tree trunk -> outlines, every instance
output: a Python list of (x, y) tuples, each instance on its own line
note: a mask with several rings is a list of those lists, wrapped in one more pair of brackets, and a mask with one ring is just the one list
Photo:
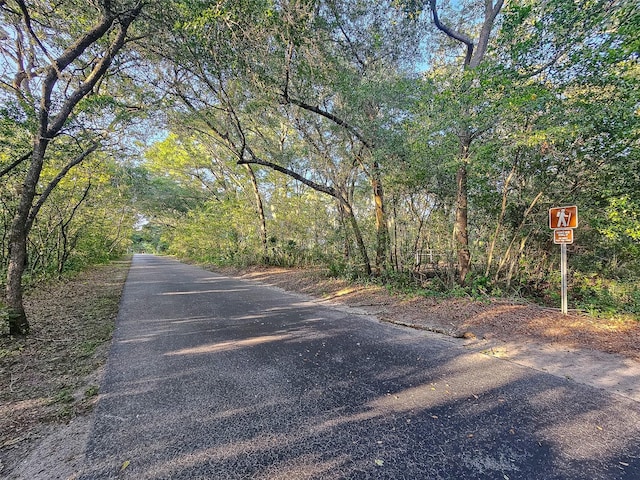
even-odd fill
[(506, 281), (506, 289), (510, 289), (513, 276), (515, 270), (519, 260), (524, 250), (527, 241), (530, 236), (527, 235), (521, 239), (519, 249), (516, 255), (514, 255), (512, 260), (511, 260), (509, 269), (507, 274)]
[[(426, 219), (424, 216), (419, 213), (416, 207), (413, 202), (413, 196), (410, 196), (409, 203), (409, 207), (414, 216), (417, 220), (417, 229), (414, 241), (413, 242), (413, 254), (418, 254), (422, 248), (421, 243), (421, 236), (422, 232)], [(419, 268), (419, 262), (415, 262), (414, 269)]]
[[(120, 17), (117, 32), (111, 43), (94, 65), (90, 73), (83, 79), (79, 79), (78, 86), (65, 97), (61, 97), (56, 113), (52, 115), (53, 96), (56, 83), (63, 77), (62, 73), (90, 47), (107, 35), (117, 18), (115, 14), (106, 9), (93, 28), (83, 33), (66, 49), (44, 69), (38, 117), (38, 128), (33, 142), (34, 148), (30, 157), (31, 161), (25, 179), (18, 209), (12, 222), (9, 238), (10, 249), (6, 291), (9, 317), (10, 335), (23, 335), (28, 333), (29, 326), (23, 306), (22, 287), (22, 277), (26, 268), (27, 252), (27, 240), (31, 226), (42, 203), (33, 204), (47, 148), (51, 140), (58, 135), (80, 101), (91, 92), (110, 67), (114, 57), (124, 45), (128, 28), (140, 12), (143, 4), (141, 3)], [(29, 28), (30, 19), (25, 6), (22, 17)]]
[(379, 165), (375, 160), (373, 163), (371, 182), (375, 206), (376, 246), (375, 272), (378, 276), (383, 270), (386, 263), (386, 255), (388, 251), (389, 243), (389, 236), (384, 201), (384, 192), (380, 175)]
[[(494, 276), (494, 283), (498, 282), (500, 273), (510, 256), (512, 248), (517, 239), (518, 234), (520, 233), (525, 225), (527, 219), (529, 215), (532, 211), (538, 201), (543, 195), (543, 191), (539, 191), (536, 196), (525, 211), (522, 216), (522, 218), (518, 226), (513, 233), (513, 237), (502, 259), (499, 264)], [(528, 235), (524, 237), (528, 238)]]
[(400, 271), (404, 265), (400, 265), (401, 259), (400, 261), (399, 255), (398, 248), (399, 250), (398, 241), (398, 227), (396, 219), (398, 218), (396, 204), (395, 200), (392, 204), (392, 214), (391, 218), (389, 222), (392, 226), (392, 231), (393, 233), (392, 238), (390, 235), (390, 259), (392, 267), (394, 271)]
[(49, 141), (46, 137), (45, 132), (39, 131), (35, 141), (30, 164), (23, 186), (19, 205), (11, 225), (9, 237), (10, 252), (7, 276), (6, 297), (8, 309), (10, 335), (26, 335), (29, 330), (29, 324), (23, 306), (22, 278), (26, 267), (27, 259), (27, 239), (31, 223), (28, 221), (35, 194), (38, 181), (43, 165), (45, 152)]
[(347, 261), (351, 258), (351, 245), (348, 227), (346, 223), (346, 214), (345, 210), (339, 202), (339, 206), (338, 210), (340, 227), (344, 231), (343, 240), (343, 251), (342, 249), (343, 258)]
[[(467, 186), (468, 178), (469, 148), (473, 139), (469, 131), (469, 127), (465, 127), (460, 135), (461, 159), (462, 163), (459, 168), (456, 177), (457, 190), (456, 205), (456, 216), (454, 229), (458, 260), (458, 281), (461, 285), (465, 284), (466, 277), (469, 272), (471, 263), (468, 236), (468, 197)], [(472, 70), (477, 68), (485, 57), (491, 32), (494, 26), (495, 20), (503, 5), (503, 0), (496, 0), (495, 5), (492, 0), (485, 0), (484, 19), (477, 42), (467, 35), (443, 23), (439, 18), (437, 6), (437, 0), (429, 0), (429, 4), (435, 26), (450, 38), (464, 45), (466, 51), (463, 70)], [(463, 117), (469, 120), (469, 112), (463, 110)]]
[(262, 199), (259, 190), (257, 180), (253, 171), (253, 170), (249, 164), (245, 164), (248, 173), (252, 184), (256, 205), (256, 209), (259, 216), (260, 224), (260, 233), (264, 259), (266, 262), (268, 255), (268, 242), (266, 225), (266, 221)]
[(468, 166), (469, 144), (465, 139), (461, 139), (461, 163), (458, 169), (456, 177), (457, 192), (456, 195), (456, 208), (454, 229), (458, 262), (458, 281), (460, 285), (464, 285), (470, 269), (471, 260), (469, 247), (468, 224)]
[(363, 238), (353, 211), (350, 204), (345, 199), (339, 199), (341, 207), (347, 216), (352, 226), (352, 227), (360, 255), (364, 265), (365, 274), (371, 277), (372, 270), (369, 258)]
[(62, 274), (67, 261), (69, 258), (77, 243), (78, 232), (70, 243), (68, 239), (67, 229), (81, 205), (87, 198), (92, 185), (90, 181), (82, 194), (81, 198), (73, 208), (67, 220), (65, 221), (61, 221), (59, 225), (62, 238), (62, 253), (58, 266), (58, 273)]
[(510, 183), (516, 171), (516, 165), (515, 162), (509, 174), (505, 180), (503, 187), (502, 196), (501, 209), (496, 223), (496, 227), (490, 244), (485, 272), (485, 277), (489, 277), (490, 270), (492, 265), (494, 252), (498, 237), (502, 228), (506, 212), (507, 202), (507, 198), (509, 191)]

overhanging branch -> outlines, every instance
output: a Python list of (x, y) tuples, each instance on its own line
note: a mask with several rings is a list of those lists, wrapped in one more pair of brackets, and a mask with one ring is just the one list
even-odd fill
[(341, 118), (330, 112), (324, 110), (319, 107), (308, 104), (302, 101), (285, 96), (285, 101), (295, 105), (303, 109), (319, 115), (327, 119), (344, 128), (351, 133), (366, 147), (371, 150), (374, 147), (372, 143), (367, 140), (356, 128)]
[(241, 159), (236, 162), (240, 165), (253, 164), (264, 166), (276, 171), (284, 174), (306, 185), (315, 190), (331, 196), (343, 203), (346, 201), (334, 187), (323, 185), (308, 179), (296, 172), (290, 169), (269, 161), (260, 158), (253, 154), (250, 148), (246, 148), (251, 158), (249, 159)]

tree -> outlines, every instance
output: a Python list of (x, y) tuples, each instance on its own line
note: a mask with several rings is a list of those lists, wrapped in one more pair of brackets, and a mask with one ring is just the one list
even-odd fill
[[(470, 160), (470, 148), (472, 143), (484, 130), (484, 125), (474, 125), (471, 116), (471, 106), (464, 103), (461, 106), (460, 116), (457, 134), (459, 142), (458, 157), (459, 166), (456, 175), (456, 209), (454, 229), (458, 255), (458, 280), (463, 285), (471, 266), (471, 258), (469, 244), (468, 213), (468, 167)], [(485, 0), (484, 7), (483, 19), (476, 37), (451, 27), (441, 20), (436, 0), (429, 0), (429, 6), (435, 27), (450, 38), (461, 44), (465, 51), (464, 55), (463, 68), (465, 72), (476, 70), (485, 58), (494, 24), (503, 4), (503, 0)], [(468, 86), (469, 76), (462, 81), (462, 95)]]
[[(214, 18), (225, 18), (224, 22), (211, 22), (214, 12), (207, 6), (189, 11), (177, 22), (182, 27), (162, 46), (171, 45), (175, 52), (168, 61), (175, 61), (180, 75), (179, 82), (172, 82), (177, 89), (182, 89), (181, 100), (191, 103), (190, 110), (212, 117), (222, 109), (235, 112), (235, 118), (240, 118), (249, 104), (258, 108), (268, 105), (271, 114), (297, 129), (296, 122), (304, 123), (314, 115), (328, 136), (342, 129), (341, 137), (352, 145), (347, 164), (356, 162), (369, 179), (376, 229), (375, 264), (378, 271), (385, 267), (389, 241), (383, 186), (384, 150), (390, 118), (387, 113), (398, 115), (397, 106), (402, 97), (389, 88), (397, 81), (397, 70), (417, 49), (417, 37), (412, 24), (397, 16), (395, 2), (383, 2), (374, 10), (356, 2), (331, 0), (320, 2), (291, 3), (276, 9), (259, 3), (238, 6), (229, 4), (217, 7)], [(236, 153), (241, 150), (247, 155), (240, 163), (248, 165), (249, 149), (243, 149), (245, 137), (237, 130)], [(233, 118), (229, 123), (233, 128), (223, 127), (219, 132), (224, 136), (235, 130)], [(247, 116), (243, 116), (243, 129), (249, 131), (255, 123), (247, 128)], [(272, 164), (287, 168), (277, 160)]]
[(37, 213), (59, 181), (74, 167), (98, 149), (100, 142), (99, 136), (89, 140), (44, 189), (35, 201), (43, 167), (47, 159), (47, 151), (76, 119), (81, 101), (100, 88), (100, 82), (108, 72), (116, 56), (126, 44), (129, 27), (142, 10), (143, 2), (115, 4), (110, 1), (104, 0), (82, 13), (98, 18), (90, 23), (82, 22), (83, 18), (76, 17), (73, 26), (61, 34), (58, 15), (68, 15), (75, 10), (65, 5), (51, 12), (44, 3), (35, 3), (29, 7), (23, 0), (2, 3), (2, 15), (13, 29), (14, 48), (7, 49), (11, 57), (12, 79), (3, 79), (4, 96), (13, 95), (25, 115), (33, 119), (31, 152), (16, 159), (8, 167), (16, 168), (19, 163), (27, 162), (19, 204), (10, 226), (9, 241), (9, 260), (6, 293), (9, 312), (10, 334), (20, 335), (28, 332), (29, 326), (22, 302), (22, 278), (27, 259), (27, 239)]
[(352, 138), (354, 143), (353, 156), (369, 180), (373, 202), (376, 235), (375, 250), (375, 270), (378, 274), (388, 266), (389, 236), (384, 186), (385, 153), (389, 152), (389, 132), (402, 114), (403, 96), (396, 88), (407, 74), (406, 66), (418, 56), (418, 37), (415, 23), (399, 14), (397, 2), (378, 2), (375, 9), (368, 8), (362, 3), (338, 0), (324, 1), (317, 15), (308, 22), (314, 27), (301, 39), (295, 16), (285, 23), (281, 37), (284, 62), (271, 76), (271, 82), (277, 88), (284, 103), (295, 107), (293, 115), (301, 115), (296, 110), (321, 117), (327, 124), (327, 128), (341, 128)]

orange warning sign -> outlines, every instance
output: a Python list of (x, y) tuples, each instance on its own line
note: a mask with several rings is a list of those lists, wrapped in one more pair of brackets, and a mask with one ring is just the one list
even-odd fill
[(549, 227), (554, 230), (559, 229), (569, 229), (576, 228), (578, 224), (578, 215), (577, 206), (567, 206), (563, 207), (549, 208)]

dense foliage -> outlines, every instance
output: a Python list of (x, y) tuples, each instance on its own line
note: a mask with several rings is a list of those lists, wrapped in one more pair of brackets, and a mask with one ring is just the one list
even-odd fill
[[(517, 292), (556, 301), (559, 255), (548, 226), (548, 207), (576, 204), (581, 220), (569, 252), (574, 303), (588, 309), (640, 311), (640, 252), (639, 61), (640, 15), (633, 0), (539, 0), (453, 2), (393, 0), (372, 3), (357, 0), (217, 1), (170, 0), (152, 3), (119, 1), (118, 8), (141, 8), (126, 42), (104, 79), (77, 106), (47, 153), (38, 192), (73, 158), (92, 148), (89, 156), (68, 172), (40, 209), (29, 235), (27, 277), (60, 272), (120, 253), (130, 240), (137, 251), (168, 253), (214, 264), (326, 265), (332, 272), (406, 282), (411, 278), (431, 289), (465, 288), (468, 292), (501, 294)], [(13, 54), (2, 65), (0, 133), (2, 269), (6, 271), (11, 227), (27, 163), (3, 172), (30, 149), (37, 126), (37, 95), (16, 95), (15, 78), (19, 46), (29, 44), (37, 60), (31, 71), (35, 91), (38, 66), (95, 23), (96, 12), (113, 2), (74, 3), (48, 8), (44, 2), (2, 2), (2, 50)], [(75, 72), (64, 78), (68, 89), (86, 77), (108, 35), (75, 60)], [(39, 20), (30, 34), (25, 11)], [(60, 103), (69, 95), (60, 89)]]

